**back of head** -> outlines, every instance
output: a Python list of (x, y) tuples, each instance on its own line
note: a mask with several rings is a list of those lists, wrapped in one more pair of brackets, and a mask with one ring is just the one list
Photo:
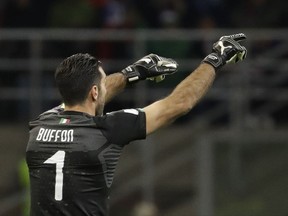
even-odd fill
[(62, 97), (64, 104), (72, 106), (84, 102), (90, 90), (93, 85), (97, 85), (99, 88), (101, 78), (101, 74), (98, 69), (100, 62), (92, 56), (88, 54), (79, 53), (71, 56), (63, 60), (57, 68), (55, 74), (56, 84)]

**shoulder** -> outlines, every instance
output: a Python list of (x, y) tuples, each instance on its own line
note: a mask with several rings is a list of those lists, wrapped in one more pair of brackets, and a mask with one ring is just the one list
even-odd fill
[(123, 122), (127, 123), (137, 119), (140, 120), (140, 121), (145, 119), (145, 113), (142, 109), (134, 108), (132, 109), (125, 109), (108, 113), (107, 112), (106, 117), (107, 121), (115, 121), (124, 123)]
[(139, 120), (145, 119), (145, 113), (142, 109), (134, 108), (132, 109), (124, 109), (116, 111), (106, 113), (105, 115), (98, 117), (94, 117), (94, 120), (97, 125), (101, 125), (103, 126), (105, 125), (110, 126), (114, 127), (113, 126), (125, 123), (127, 123), (137, 119), (141, 119)]
[(140, 109), (125, 109), (117, 111), (108, 113), (102, 117), (95, 118), (96, 124), (99, 127), (103, 129), (104, 134), (111, 142), (115, 143), (126, 144), (133, 140), (137, 139), (141, 139), (146, 137), (146, 121), (145, 112)]

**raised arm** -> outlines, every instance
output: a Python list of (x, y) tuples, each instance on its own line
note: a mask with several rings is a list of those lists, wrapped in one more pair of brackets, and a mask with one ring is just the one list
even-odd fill
[(169, 96), (150, 105), (144, 108), (146, 115), (146, 133), (149, 134), (161, 127), (167, 125), (171, 123), (179, 117), (189, 112), (205, 94), (213, 83), (215, 76), (215, 70), (211, 65), (207, 64), (201, 64), (198, 68), (181, 82), (174, 90)]
[(215, 78), (215, 71), (227, 63), (234, 63), (243, 60), (246, 56), (247, 51), (245, 47), (241, 46), (237, 41), (247, 38), (244, 34), (235, 34), (237, 35), (223, 36), (214, 44), (212, 53), (208, 55), (198, 67), (175, 88), (169, 96), (150, 105), (144, 108), (146, 115), (146, 131), (147, 135), (164, 126), (174, 121), (174, 120), (190, 111), (206, 93), (212, 84)]
[(110, 100), (124, 89), (127, 83), (135, 83), (141, 80), (145, 80), (147, 79), (152, 80), (157, 82), (162, 81), (165, 77), (165, 75), (170, 75), (177, 71), (179, 65), (173, 59), (169, 59), (159, 56), (155, 54), (150, 54), (145, 56), (134, 63), (128, 66), (120, 72), (112, 74), (106, 77), (106, 87), (107, 91), (106, 98), (106, 103), (110, 101)]
[(127, 80), (124, 74), (119, 72), (120, 73), (115, 73), (110, 75), (106, 77), (106, 81), (105, 83), (107, 91), (106, 96), (105, 102), (107, 103), (108, 102), (118, 94), (126, 87), (127, 81)]

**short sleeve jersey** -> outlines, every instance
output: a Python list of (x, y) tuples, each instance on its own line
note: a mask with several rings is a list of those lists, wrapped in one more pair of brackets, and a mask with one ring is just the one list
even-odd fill
[(41, 114), (35, 121), (30, 121), (30, 134), (26, 152), (26, 158), (29, 169), (31, 192), (31, 216), (97, 216), (108, 215), (108, 208), (107, 203), (109, 195), (109, 189), (112, 183), (115, 170), (122, 150), (125, 145), (134, 140), (146, 138), (146, 126), (145, 113), (139, 109), (128, 109), (110, 113), (100, 117), (91, 116), (84, 113), (72, 111), (65, 111), (58, 107)]

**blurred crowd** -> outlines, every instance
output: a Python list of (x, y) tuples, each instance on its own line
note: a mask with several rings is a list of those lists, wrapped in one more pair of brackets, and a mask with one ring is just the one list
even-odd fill
[(213, 27), (222, 28), (275, 28), (288, 27), (288, 12), (287, 1), (283, 0), (245, 0), (241, 1), (221, 0), (147, 0), (143, 1), (129, 0), (30, 0), (1, 0), (0, 5), (0, 27), (5, 28), (72, 28), (161, 28), (165, 27), (186, 28), (209, 28)]
[[(245, 0), (237, 2), (229, 0), (146, 0), (144, 1), (128, 0), (18, 0), (0, 0), (0, 28), (80, 28), (103, 29), (187, 29), (240, 28), (284, 28), (288, 27), (288, 2), (284, 0)], [(166, 55), (174, 58), (191, 57), (196, 57), (190, 53), (195, 53), (202, 57), (207, 53), (199, 44), (191, 46), (190, 44), (174, 41), (172, 45), (170, 41), (153, 41), (148, 44), (148, 52), (155, 52), (160, 55)], [(88, 47), (97, 47), (97, 49), (89, 50), (83, 49), (101, 59), (118, 58), (131, 58), (131, 44), (101, 41), (102, 42)], [(57, 51), (50, 44), (45, 47), (45, 57), (55, 56), (55, 52), (62, 58), (68, 56), (73, 52), (71, 43), (66, 46), (62, 43), (56, 45)], [(5, 43), (7, 44), (1, 46), (2, 50), (6, 50), (4, 46), (8, 46), (9, 50), (5, 52), (5, 57), (20, 57), (27, 56), (27, 48)]]
[[(229, 0), (107, 0), (0, 0), (0, 29), (8, 28), (12, 29), (19, 28), (72, 28), (111, 29), (196, 29), (231, 28), (288, 28), (288, 1), (282, 0), (245, 0), (236, 2)], [(79, 43), (67, 41), (52, 41), (43, 41), (42, 46), (43, 51), (41, 54), (41, 58), (57, 58), (61, 59), (77, 52), (88, 52), (101, 60), (110, 59), (122, 59), (126, 60), (134, 58), (133, 53), (133, 43), (129, 41), (103, 41)], [(177, 59), (194, 58), (203, 58), (210, 51), (211, 46), (201, 42), (192, 43), (188, 41), (167, 40), (155, 41), (147, 41), (145, 52), (150, 53), (155, 53)], [(28, 41), (0, 41), (0, 58), (7, 59), (28, 58), (30, 54)], [(25, 87), (29, 85), (28, 68), (23, 68), (19, 72), (8, 71), (1, 73), (0, 86), (5, 87)], [(21, 104), (17, 101), (7, 100), (0, 110), (8, 110), (13, 113), (16, 119), (28, 116), (28, 102)], [(41, 78), (45, 87), (53, 86), (51, 72)], [(177, 80), (164, 82), (166, 86), (174, 86)], [(8, 119), (8, 115), (0, 117), (2, 121)], [(253, 53), (250, 49), (249, 56)], [(12, 72), (16, 75), (11, 76)]]
[[(288, 0), (244, 0), (240, 1), (224, 0), (108, 0), (0, 0), (0, 29), (9, 28), (81, 28), (104, 29), (168, 29), (172, 28), (187, 29), (240, 28), (288, 28)], [(60, 58), (67, 57), (77, 50), (89, 52), (99, 58), (124, 58), (128, 59), (132, 57), (129, 48), (129, 42), (111, 42), (102, 41), (85, 47), (76, 43), (63, 42), (55, 43), (43, 42), (43, 58), (49, 58), (53, 57)], [(149, 41), (147, 53), (154, 52), (160, 55), (176, 58), (196, 57), (203, 57), (208, 52), (203, 49), (203, 44), (194, 44), (182, 41)], [(0, 123), (21, 120), (29, 121), (29, 101), (24, 99), (20, 101), (2, 99), (0, 110)], [(0, 41), (0, 58), (26, 58), (30, 55), (28, 43), (23, 41)], [(0, 87), (25, 87), (29, 86), (28, 68), (24, 68), (18, 71), (0, 71)], [(46, 87), (53, 86), (52, 72), (43, 76), (40, 85)], [(148, 208), (154, 215), (156, 210), (152, 207), (144, 205), (135, 207), (135, 215), (142, 215), (142, 208)], [(111, 103), (111, 110), (122, 107), (116, 102)], [(165, 85), (174, 85), (178, 81), (175, 77), (172, 82), (167, 80)], [(51, 103), (41, 101), (46, 109), (51, 108)], [(206, 105), (202, 103), (199, 107), (204, 110)], [(287, 118), (287, 109), (284, 109), (285, 114)], [(259, 47), (264, 47), (261, 43)]]

